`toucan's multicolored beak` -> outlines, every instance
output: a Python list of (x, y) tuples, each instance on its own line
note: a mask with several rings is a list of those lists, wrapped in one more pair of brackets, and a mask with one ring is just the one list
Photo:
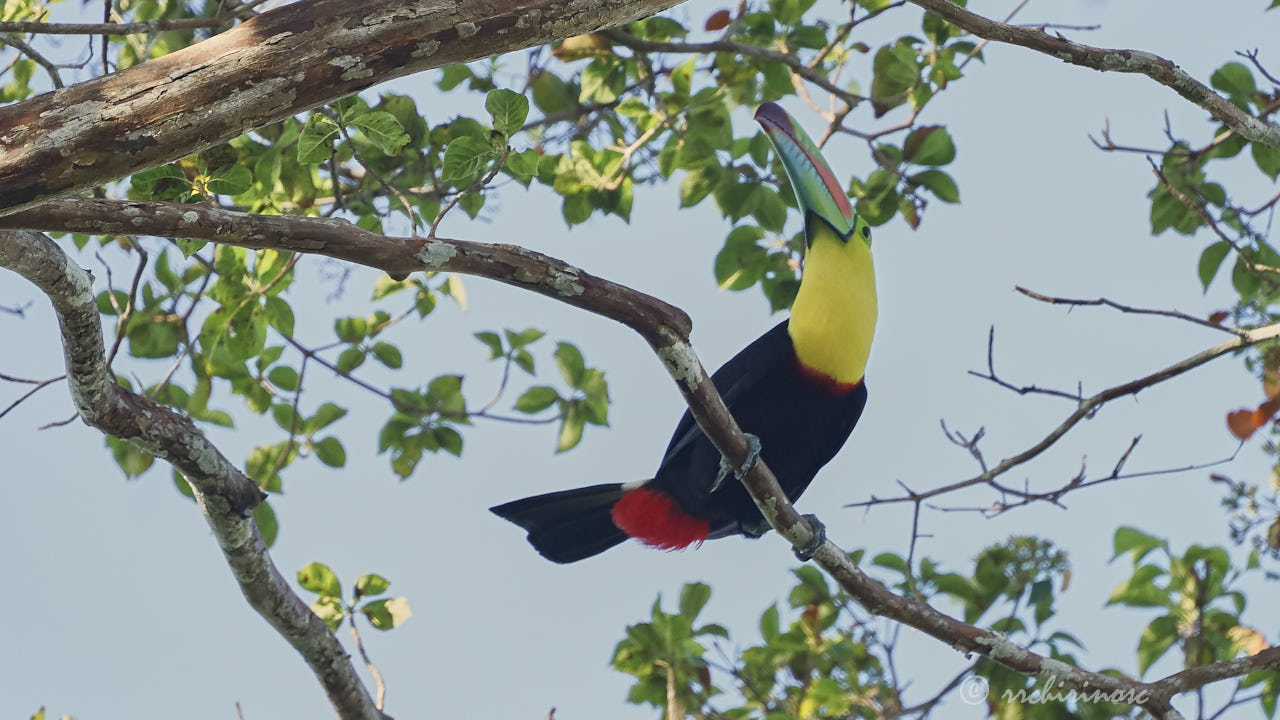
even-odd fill
[(847, 241), (852, 235), (856, 225), (855, 214), (846, 194), (817, 147), (809, 137), (779, 105), (767, 102), (755, 112), (755, 120), (760, 123), (778, 154), (795, 193), (799, 207), (805, 219), (805, 230), (811, 244), (813, 240), (812, 222), (816, 219), (823, 221), (843, 240)]

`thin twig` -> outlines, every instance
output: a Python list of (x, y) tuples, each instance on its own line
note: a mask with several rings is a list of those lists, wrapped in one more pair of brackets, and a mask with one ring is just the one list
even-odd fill
[(45, 69), (50, 76), (51, 81), (55, 88), (63, 88), (64, 84), (59, 74), (57, 65), (45, 57), (16, 35), (5, 33), (0, 35), (0, 44), (6, 44), (24, 54)]
[(1016, 291), (1030, 298), (1043, 302), (1053, 304), (1063, 304), (1073, 306), (1107, 306), (1128, 314), (1140, 314), (1162, 316), (1181, 320), (1212, 329), (1228, 333), (1240, 337), (1244, 336), (1248, 332), (1240, 329), (1225, 327), (1219, 324), (1174, 310), (1169, 310), (1142, 308), (1125, 305), (1106, 298), (1100, 298), (1091, 300), (1057, 297), (1044, 294), (1019, 286), (1015, 286)]
[[(1089, 418), (1102, 406), (1118, 398), (1138, 394), (1143, 390), (1176, 377), (1219, 357), (1280, 337), (1280, 322), (1247, 331), (1242, 335), (1203, 351), (1148, 375), (1104, 390), (1081, 401), (1073, 412), (1043, 438), (1025, 450), (1004, 460), (977, 476), (919, 493), (919, 499), (927, 499), (976, 485), (988, 483), (1004, 473), (1040, 455), (1082, 420)], [(872, 505), (914, 502), (918, 499), (909, 495), (889, 498), (873, 498), (868, 500), (849, 504), (844, 507), (867, 507)]]
[(122, 23), (105, 22), (101, 23), (55, 23), (12, 21), (0, 22), (0, 32), (10, 32), (24, 34), (93, 35), (107, 35), (152, 34), (166, 31), (216, 28), (231, 21), (231, 17), (215, 16), (208, 18), (183, 18)]

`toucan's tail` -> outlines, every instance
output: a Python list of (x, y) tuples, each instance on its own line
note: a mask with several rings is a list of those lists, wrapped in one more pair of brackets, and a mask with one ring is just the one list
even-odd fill
[(528, 497), (490, 508), (495, 514), (518, 525), (528, 531), (528, 540), (542, 556), (557, 563), (570, 563), (596, 555), (626, 540), (629, 536), (615, 525), (612, 516), (613, 506), (626, 492), (620, 483), (598, 485)]

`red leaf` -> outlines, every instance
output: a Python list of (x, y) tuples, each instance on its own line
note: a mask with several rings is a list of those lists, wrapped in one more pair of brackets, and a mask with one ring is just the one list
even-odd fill
[(1255, 411), (1245, 409), (1231, 412), (1227, 416), (1227, 425), (1231, 433), (1240, 440), (1244, 441), (1248, 440), (1259, 426), (1255, 421)]
[(707, 20), (705, 24), (705, 30), (710, 31), (715, 31), (720, 30), (728, 26), (731, 18), (730, 13), (727, 9), (721, 9), (712, 14)]
[(1219, 311), (1211, 314), (1208, 318), (1208, 322), (1214, 325), (1220, 325), (1229, 317), (1229, 313), (1226, 311)]

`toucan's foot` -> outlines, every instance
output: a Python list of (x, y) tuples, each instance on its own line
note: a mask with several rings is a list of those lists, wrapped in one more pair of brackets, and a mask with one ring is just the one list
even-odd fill
[(720, 466), (716, 477), (707, 491), (708, 495), (716, 491), (728, 475), (733, 474), (735, 478), (740, 479), (755, 466), (759, 459), (761, 448), (759, 437), (750, 433), (744, 433), (750, 448), (747, 458), (739, 468), (735, 469), (729, 466), (722, 455), (720, 462)]
[(808, 520), (812, 528), (813, 533), (813, 537), (810, 542), (803, 547), (792, 548), (795, 555), (799, 560), (806, 562), (812, 559), (817, 551), (826, 542), (826, 533), (825, 526), (814, 514), (807, 514), (802, 517)]
[(768, 522), (762, 516), (758, 520), (752, 521), (741, 521), (739, 524), (739, 531), (746, 537), (752, 539), (758, 539), (764, 535), (772, 529)]

